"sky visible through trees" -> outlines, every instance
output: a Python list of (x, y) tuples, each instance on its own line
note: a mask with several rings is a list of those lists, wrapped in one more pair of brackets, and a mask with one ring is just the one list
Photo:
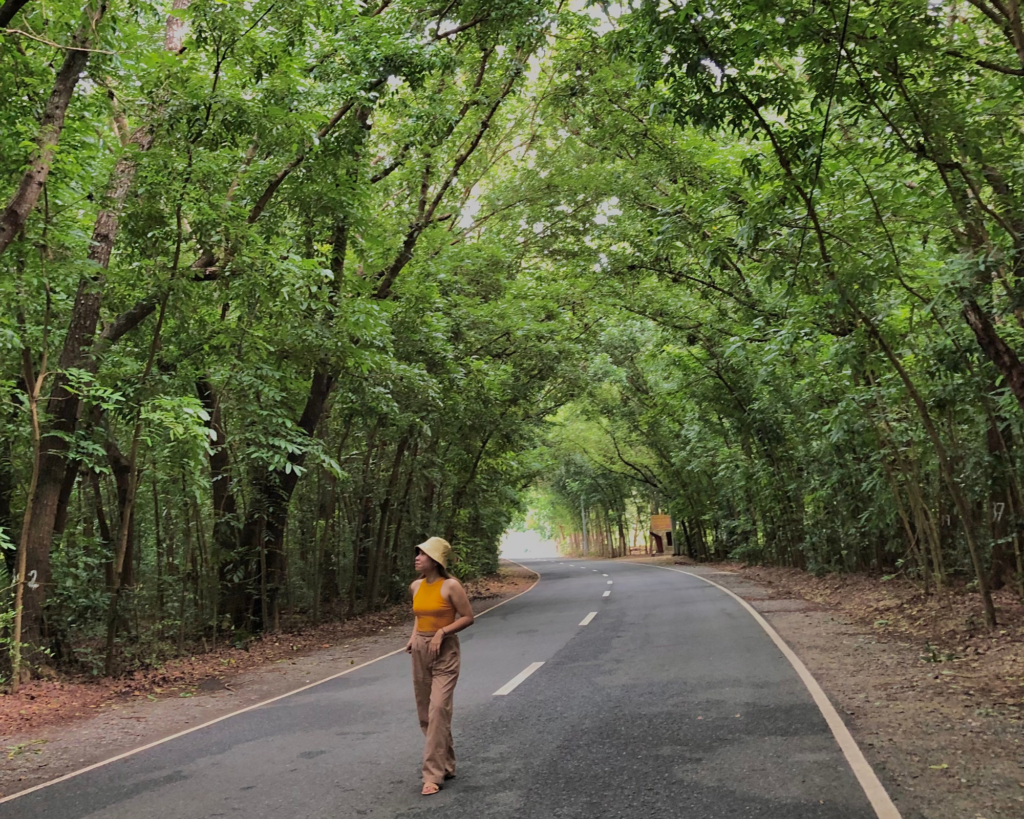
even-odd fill
[(522, 0), (305, 0), (301, 2), (7, 0), (0, 5), (0, 498), (1, 676), (16, 681), (49, 664), (113, 675), (212, 643), (376, 609), (401, 595), (411, 572), (410, 546), (435, 533), (454, 543), (462, 576), (494, 570), (501, 534), (530, 515), (542, 530), (577, 544), (586, 518), (595, 550), (622, 555), (652, 510), (673, 515), (675, 548), (698, 560), (730, 558), (809, 569), (904, 574), (928, 589), (957, 583), (978, 592), (980, 618), (997, 624), (992, 589), (1024, 590), (1022, 450), (1024, 394), (1024, 165), (1024, 33), (1018, 0), (708, 1), (644, 0), (615, 4)]

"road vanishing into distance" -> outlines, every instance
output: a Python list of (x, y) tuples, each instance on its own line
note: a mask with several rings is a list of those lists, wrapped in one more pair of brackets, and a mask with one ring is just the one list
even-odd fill
[(874, 819), (876, 813), (814, 700), (792, 665), (747, 610), (725, 592), (689, 574), (624, 562), (539, 560), (527, 563), (543, 575), (536, 587), (483, 616), (462, 636), (463, 671), (455, 696), (455, 738), (459, 775), (436, 796), (419, 796), (422, 741), (414, 707), (408, 657), (402, 653), (0, 805), (0, 819), (205, 819), (236, 816), (248, 819), (334, 819), (352, 817), (486, 819), (680, 819)]

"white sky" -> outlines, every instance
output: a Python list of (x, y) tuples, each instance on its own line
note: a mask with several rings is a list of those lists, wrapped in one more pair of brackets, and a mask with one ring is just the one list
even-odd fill
[(556, 558), (560, 556), (554, 541), (542, 539), (540, 535), (534, 530), (529, 530), (525, 532), (511, 531), (506, 532), (502, 539), (500, 547), (500, 556), (512, 560), (547, 558)]

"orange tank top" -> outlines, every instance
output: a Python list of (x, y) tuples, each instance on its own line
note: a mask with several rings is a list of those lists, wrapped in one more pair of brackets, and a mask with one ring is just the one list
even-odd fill
[(453, 623), (456, 618), (455, 607), (441, 596), (441, 589), (445, 578), (439, 578), (432, 584), (428, 584), (425, 580), (421, 582), (413, 600), (413, 611), (416, 616), (416, 630), (420, 633), (432, 633)]

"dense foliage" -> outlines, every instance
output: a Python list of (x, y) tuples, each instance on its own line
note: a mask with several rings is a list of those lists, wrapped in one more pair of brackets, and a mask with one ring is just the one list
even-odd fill
[(927, 585), (963, 576), (978, 587), (993, 622), (990, 588), (1024, 581), (1020, 540), (1024, 314), (1018, 275), (1024, 251), (1021, 103), (1024, 45), (1017, 0), (814, 2), (810, 0), (636, 0), (618, 5), (507, 0), (262, 2), (93, 0), (82, 5), (7, 0), (0, 7), (0, 391), (0, 531), (11, 611), (0, 640), (20, 631), (30, 669), (48, 660), (114, 671), (208, 642), (376, 607), (400, 592), (410, 573), (409, 547), (432, 533), (453, 541), (464, 575), (493, 568), (498, 539), (533, 490), (546, 518), (568, 538), (590, 517), (604, 551), (626, 552), (632, 527), (656, 509), (673, 512), (677, 547), (701, 559), (727, 556), (827, 570), (907, 571)]
[[(558, 108), (577, 165), (602, 169), (594, 185), (616, 193), (619, 217), (591, 237), (600, 270), (592, 279), (615, 317), (601, 332), (583, 417), (555, 433), (558, 447), (584, 456), (588, 473), (550, 483), (563, 511), (589, 503), (621, 509), (621, 490), (601, 487), (610, 475), (633, 483), (626, 495), (675, 513), (678, 545), (696, 557), (727, 555), (825, 570), (862, 568), (913, 573), (927, 585), (963, 573), (980, 589), (990, 624), (996, 620), (989, 589), (1024, 580), (1019, 532), (1023, 509), (1018, 456), (1022, 398), (1020, 279), (1022, 210), (1020, 109), (1024, 52), (1018, 3), (971, 2), (637, 2), (606, 40), (619, 68), (588, 48), (561, 54), (565, 69)], [(578, 445), (600, 431), (604, 444)]]

